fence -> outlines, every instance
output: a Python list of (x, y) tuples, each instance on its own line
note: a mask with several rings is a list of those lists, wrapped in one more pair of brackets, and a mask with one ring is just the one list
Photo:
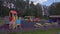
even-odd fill
[(4, 18), (0, 17), (0, 25), (1, 27), (4, 23), (5, 25), (5, 21)]

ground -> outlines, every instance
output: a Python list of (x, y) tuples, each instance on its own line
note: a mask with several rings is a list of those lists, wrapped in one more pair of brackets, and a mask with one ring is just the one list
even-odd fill
[[(52, 28), (52, 29), (46, 29), (46, 30), (37, 29), (37, 30), (31, 30), (31, 31), (22, 31), (22, 30), (19, 31), (18, 32), (11, 32), (11, 31), (9, 32), (9, 31), (5, 31), (9, 29), (7, 28), (8, 26), (4, 25), (4, 26), (0, 27), (0, 34), (57, 34), (60, 33), (60, 28)], [(29, 27), (29, 26), (27, 26), (28, 23), (27, 22), (26, 23), (24, 22), (23, 23), (27, 25), (24, 25), (24, 29), (25, 27)], [(31, 28), (31, 27), (33, 27), (33, 25), (35, 23), (31, 24), (30, 22), (29, 25), (31, 24), (30, 29), (29, 30), (34, 28)], [(3, 20), (2, 22), (0, 25), (3, 23)], [(60, 26), (59, 26), (60, 27)], [(45, 29), (45, 28), (44, 29)], [(28, 30), (28, 29), (27, 30)]]
[(60, 29), (58, 27), (57, 29), (53, 29), (43, 30), (38, 30), (34, 31), (36, 30), (32, 31), (27, 31), (21, 32), (23, 31), (17, 32), (8, 32), (10, 33), (5, 32), (1, 32), (1, 34), (56, 34), (60, 33)]

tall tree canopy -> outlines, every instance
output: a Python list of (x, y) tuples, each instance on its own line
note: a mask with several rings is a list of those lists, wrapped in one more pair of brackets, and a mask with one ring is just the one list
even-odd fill
[[(3, 6), (3, 3), (4, 1), (0, 1), (0, 15), (7, 16), (8, 16), (9, 10), (12, 9), (7, 7), (9, 3), (13, 3), (15, 6), (16, 11), (17, 10), (19, 16), (34, 16), (38, 17), (42, 16), (42, 9), (40, 8), (42, 8), (40, 4), (39, 3), (36, 5), (35, 6), (33, 2), (30, 3), (32, 4), (29, 4), (29, 1), (19, 0), (13, 1), (15, 0), (10, 0), (13, 2), (7, 2), (7, 6)], [(7, 1), (5, 1), (5, 2), (6, 2)]]
[(53, 3), (49, 8), (49, 14), (52, 15), (60, 15), (60, 2), (56, 2), (58, 3)]

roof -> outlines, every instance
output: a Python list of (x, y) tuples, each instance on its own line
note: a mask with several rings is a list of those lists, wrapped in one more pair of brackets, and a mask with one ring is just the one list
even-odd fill
[(15, 10), (11, 10), (10, 13), (14, 14), (18, 14), (17, 13)]
[(60, 15), (52, 15), (48, 17), (58, 17), (56, 18), (60, 17)]

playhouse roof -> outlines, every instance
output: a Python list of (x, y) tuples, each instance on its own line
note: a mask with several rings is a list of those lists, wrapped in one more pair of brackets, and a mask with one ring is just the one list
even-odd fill
[(11, 10), (10, 13), (14, 14), (18, 14), (17, 13), (15, 10)]
[(56, 18), (60, 17), (60, 15), (52, 15), (48, 17), (56, 17)]

